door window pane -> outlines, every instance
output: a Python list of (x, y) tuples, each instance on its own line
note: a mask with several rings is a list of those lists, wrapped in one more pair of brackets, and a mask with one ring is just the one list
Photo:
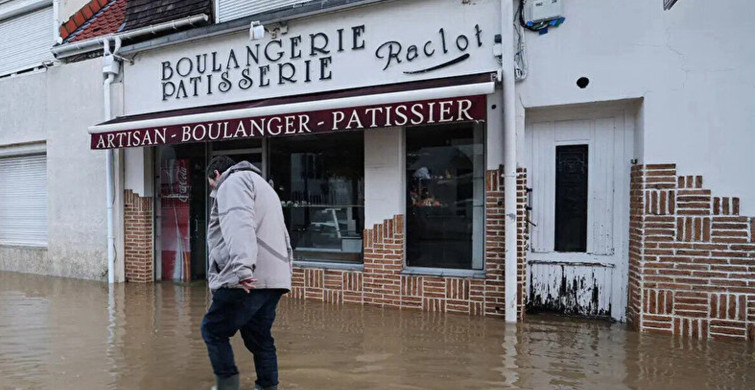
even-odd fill
[(587, 209), (588, 187), (588, 145), (556, 146), (556, 176), (555, 251), (560, 252), (586, 252), (587, 244)]
[(406, 228), (407, 242), (407, 266), (464, 269), (482, 269), (483, 246), (484, 190), (484, 159), (483, 126), (467, 124), (459, 126), (442, 127), (436, 126), (406, 129), (407, 224)]
[(160, 278), (164, 280), (187, 281), (204, 278), (206, 274), (206, 207), (207, 191), (205, 173), (205, 144), (189, 144), (173, 146), (162, 146), (159, 150), (160, 161), (159, 218), (159, 236), (161, 252), (161, 262), (159, 266)]
[(328, 135), (289, 137), (269, 140), (269, 179), (282, 201), (284, 213), (296, 259), (301, 260), (347, 262), (356, 263), (362, 262), (362, 234), (364, 227), (364, 143), (363, 132)]

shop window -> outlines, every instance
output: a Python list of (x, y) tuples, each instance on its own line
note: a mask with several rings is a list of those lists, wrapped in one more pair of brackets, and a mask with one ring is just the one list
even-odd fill
[(361, 132), (323, 136), (305, 136), (270, 139), (268, 144), (269, 166), (269, 181), (279, 194), (296, 259), (302, 261), (318, 261), (362, 263), (362, 234), (364, 227), (364, 138)]
[(406, 160), (407, 200), (406, 235), (407, 265), (411, 267), (422, 267), (464, 269), (482, 269), (483, 262), (484, 218), (484, 146), (483, 139), (484, 129), (482, 125), (466, 124), (446, 127), (433, 126), (406, 129)]
[(212, 156), (224, 155), (228, 156), (236, 162), (247, 161), (251, 163), (262, 171), (264, 178), (265, 165), (263, 157), (263, 143), (262, 139), (242, 139), (240, 140), (233, 140), (214, 143), (210, 144), (211, 152)]
[(556, 146), (556, 181), (555, 234), (555, 251), (560, 252), (586, 252), (587, 244), (587, 209), (588, 187), (588, 145)]

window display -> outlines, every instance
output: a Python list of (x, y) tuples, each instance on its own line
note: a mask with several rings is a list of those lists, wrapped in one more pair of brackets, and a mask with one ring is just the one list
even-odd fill
[(269, 180), (280, 196), (296, 259), (301, 260), (362, 263), (362, 234), (364, 227), (364, 134), (355, 132), (328, 136), (282, 138), (269, 140)]
[(461, 126), (413, 128), (406, 131), (407, 228), (407, 265), (413, 267), (452, 268), (457, 269), (482, 269), (482, 259), (484, 200), (484, 161), (482, 135), (482, 126), (470, 124)]

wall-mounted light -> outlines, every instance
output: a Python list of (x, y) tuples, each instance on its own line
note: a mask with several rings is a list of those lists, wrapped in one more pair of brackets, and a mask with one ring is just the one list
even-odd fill
[(264, 38), (265, 34), (265, 27), (258, 21), (252, 21), (250, 27), (250, 40), (260, 40)]

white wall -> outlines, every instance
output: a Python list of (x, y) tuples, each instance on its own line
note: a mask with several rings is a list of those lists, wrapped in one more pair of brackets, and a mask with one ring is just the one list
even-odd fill
[(0, 145), (5, 145), (44, 141), (46, 136), (44, 116), (39, 115), (29, 115), (35, 112), (45, 112), (47, 108), (47, 101), (43, 92), (46, 84), (47, 75), (44, 71), (38, 73), (0, 79), (0, 129)]
[(374, 224), (382, 223), (384, 219), (388, 219), (396, 215), (405, 213), (405, 203), (404, 178), (405, 174), (404, 135), (402, 128), (387, 128), (389, 129), (369, 130), (364, 132), (365, 154), (365, 228), (370, 229)]
[[(525, 108), (637, 98), (643, 99), (636, 127), (641, 133), (636, 143), (641, 149), (636, 157), (647, 163), (676, 163), (680, 174), (704, 175), (704, 186), (720, 196), (739, 196), (742, 200), (742, 214), (755, 215), (755, 181), (748, 180), (755, 158), (752, 148), (755, 143), (755, 133), (752, 129), (755, 113), (751, 107), (755, 97), (755, 46), (751, 41), (755, 33), (755, 23), (736, 23), (745, 15), (755, 15), (755, 3), (745, 0), (732, 0), (714, 3), (702, 0), (679, 1), (670, 11), (663, 11), (661, 1), (584, 0), (579, 2), (565, 2), (566, 23), (544, 35), (526, 33), (527, 54), (530, 66), (528, 80), (518, 84), (519, 99)], [(578, 89), (576, 80), (583, 76), (592, 80), (586, 89)]]
[(89, 0), (60, 0), (60, 23), (63, 24), (76, 12), (89, 2)]
[[(44, 257), (39, 251), (16, 248), (12, 251), (0, 250), (0, 270), (8, 270), (93, 279), (104, 279), (107, 269), (106, 250), (104, 153), (89, 150), (89, 137), (86, 126), (99, 122), (102, 116), (102, 94), (100, 60), (91, 60), (52, 68), (47, 71), (13, 78), (0, 79), (0, 129), (0, 147), (23, 142), (46, 141), (48, 165), (48, 248)], [(18, 261), (20, 257), (29, 261)]]

